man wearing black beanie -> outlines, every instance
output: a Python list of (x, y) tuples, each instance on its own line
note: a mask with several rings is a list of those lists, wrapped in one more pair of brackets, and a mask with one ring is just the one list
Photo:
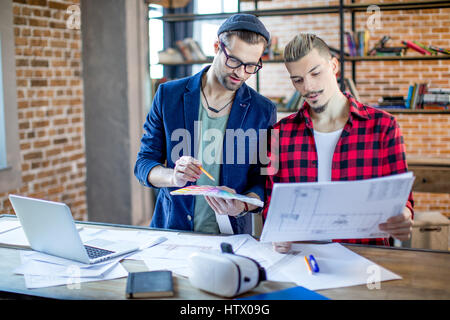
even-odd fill
[[(167, 82), (160, 85), (154, 99), (144, 127), (145, 131), (135, 166), (135, 175), (143, 185), (160, 189), (150, 227), (195, 231), (210, 233), (251, 233), (252, 229), (251, 212), (259, 212), (260, 208), (242, 201), (200, 196), (173, 196), (169, 192), (188, 185), (214, 185), (229, 192), (242, 194), (262, 200), (264, 199), (264, 178), (261, 174), (261, 159), (255, 159), (256, 151), (260, 137), (258, 133), (255, 140), (244, 134), (244, 141), (249, 140), (245, 145), (239, 144), (239, 134), (229, 137), (228, 131), (246, 133), (265, 130), (276, 121), (276, 107), (272, 102), (246, 85), (245, 81), (258, 72), (262, 66), (261, 57), (270, 40), (270, 35), (260, 20), (255, 16), (248, 14), (235, 14), (230, 17), (220, 26), (214, 46), (216, 54), (212, 63), (197, 74), (186, 78)], [(245, 156), (245, 162), (236, 161), (236, 157), (228, 157), (239, 153)], [(201, 133), (199, 141), (194, 141), (197, 129)], [(202, 169), (207, 170), (213, 179), (202, 173)], [(198, 142), (198, 148), (192, 147)], [(215, 150), (211, 159), (211, 150)]]

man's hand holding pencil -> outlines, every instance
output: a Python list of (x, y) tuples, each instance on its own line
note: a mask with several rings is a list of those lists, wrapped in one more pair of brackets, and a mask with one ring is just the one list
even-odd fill
[[(206, 170), (204, 170), (199, 160), (189, 156), (183, 156), (175, 162), (175, 167), (173, 171), (172, 182), (173, 185), (179, 187), (184, 187), (189, 182), (196, 182), (203, 172), (207, 177), (213, 181), (216, 181)], [(206, 201), (215, 212), (219, 214), (226, 214), (232, 216), (237, 216), (243, 212), (255, 209), (257, 206), (248, 205), (244, 202), (233, 199), (223, 199), (205, 196)], [(236, 193), (234, 189), (229, 188), (225, 186), (217, 187), (229, 192)], [(249, 196), (259, 199), (258, 195), (250, 193)]]
[(202, 173), (200, 161), (192, 157), (188, 156), (183, 156), (175, 162), (175, 167), (173, 173), (172, 179), (173, 185), (179, 187), (183, 187), (189, 182), (193, 182), (197, 181)]

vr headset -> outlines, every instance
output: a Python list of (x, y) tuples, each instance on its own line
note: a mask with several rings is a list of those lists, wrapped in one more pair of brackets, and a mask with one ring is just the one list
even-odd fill
[(230, 298), (248, 291), (258, 286), (260, 282), (267, 279), (265, 269), (256, 261), (250, 258), (243, 256), (234, 254), (231, 244), (226, 243), (221, 243), (221, 253), (213, 253), (197, 252), (192, 254), (189, 258), (190, 275), (189, 279), (192, 286), (217, 295)]

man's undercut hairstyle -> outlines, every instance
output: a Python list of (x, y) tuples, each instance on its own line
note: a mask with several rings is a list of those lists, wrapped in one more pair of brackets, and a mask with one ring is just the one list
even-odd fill
[(268, 45), (268, 43), (266, 39), (260, 34), (251, 31), (243, 30), (235, 30), (231, 31), (228, 31), (224, 32), (219, 35), (219, 40), (223, 42), (225, 46), (229, 46), (231, 37), (234, 35), (236, 36), (243, 41), (249, 44), (254, 44), (263, 43), (265, 49)]
[(284, 62), (294, 62), (299, 60), (308, 54), (314, 49), (316, 49), (320, 55), (328, 59), (332, 58), (331, 52), (328, 46), (322, 39), (317, 36), (313, 34), (308, 34), (303, 33), (295, 36), (286, 46), (284, 50)]

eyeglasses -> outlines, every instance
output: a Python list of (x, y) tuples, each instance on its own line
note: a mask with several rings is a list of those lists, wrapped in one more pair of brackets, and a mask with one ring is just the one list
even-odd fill
[(248, 63), (244, 63), (240, 60), (239, 59), (232, 56), (228, 55), (226, 51), (225, 46), (221, 40), (219, 43), (221, 48), (224, 53), (226, 58), (225, 65), (230, 68), (235, 69), (239, 68), (240, 66), (244, 65), (244, 69), (246, 73), (250, 74), (254, 74), (258, 72), (262, 67), (262, 62), (261, 57), (258, 63), (259, 64)]

